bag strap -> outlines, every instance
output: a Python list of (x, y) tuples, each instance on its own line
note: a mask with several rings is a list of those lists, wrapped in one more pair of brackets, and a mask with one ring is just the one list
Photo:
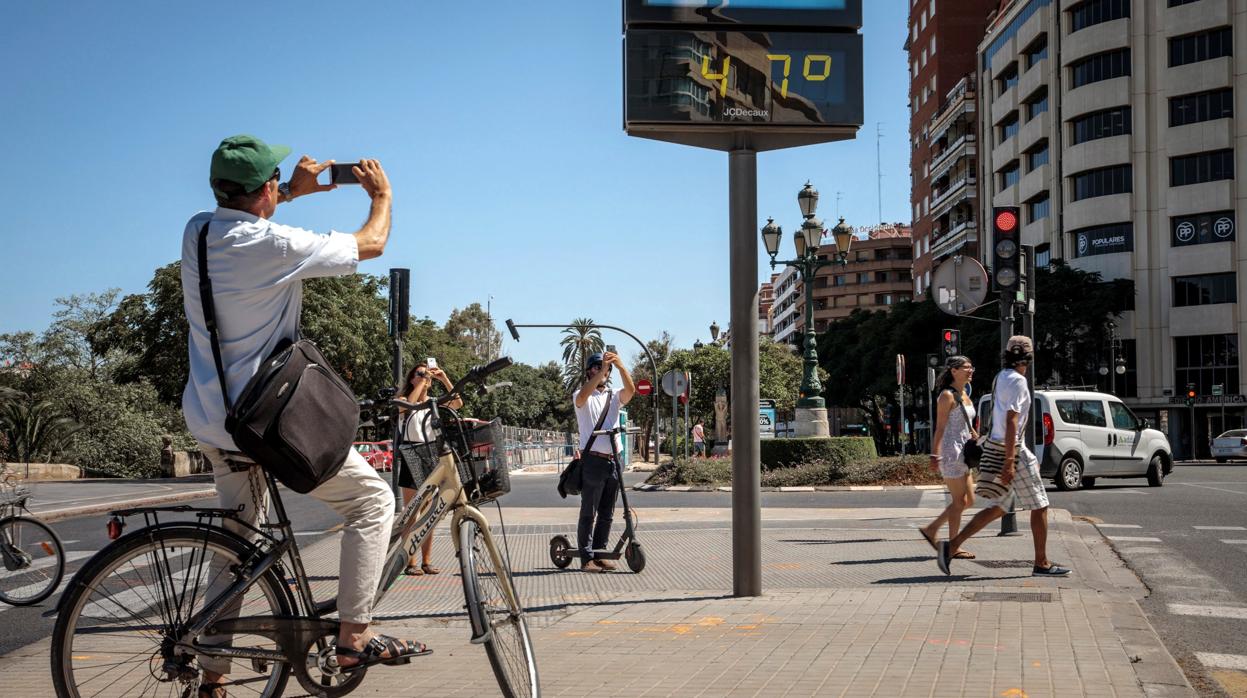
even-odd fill
[(955, 391), (955, 398), (961, 410), (967, 427), (971, 433), (977, 436), (977, 433), (973, 426), (973, 423), (965, 406), (964, 401), (964, 391)]
[(200, 229), (198, 240), (198, 272), (199, 280), (198, 284), (205, 324), (209, 333), (215, 366), (220, 384), (223, 402), (226, 412), (230, 412), (231, 408), (224, 371), (211, 282), (208, 271), (207, 252), (207, 233), (211, 218)]
[[(610, 403), (613, 395), (613, 390), (608, 389), (606, 405), (601, 414), (594, 429), (594, 432), (601, 430), (610, 407)], [(597, 436), (597, 433), (592, 433), (590, 439), (586, 442), (585, 451), (589, 451)]]

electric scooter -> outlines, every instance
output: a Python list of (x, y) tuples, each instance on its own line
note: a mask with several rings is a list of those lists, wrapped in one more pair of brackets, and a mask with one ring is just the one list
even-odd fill
[[(596, 559), (618, 560), (622, 557), (630, 570), (634, 573), (639, 573), (645, 568), (646, 560), (642, 547), (637, 539), (634, 517), (628, 503), (622, 476), (622, 466), (614, 436), (622, 433), (635, 434), (640, 432), (640, 428), (616, 428), (594, 431), (594, 435), (609, 437), (616, 467), (620, 495), (622, 500), (625, 529), (613, 550), (601, 550), (593, 551)], [(560, 569), (565, 568), (580, 554), (565, 535), (555, 535), (550, 542), (550, 557), (553, 564)]]

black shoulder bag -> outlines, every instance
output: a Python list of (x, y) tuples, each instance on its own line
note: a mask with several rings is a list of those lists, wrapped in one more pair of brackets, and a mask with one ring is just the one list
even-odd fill
[[(582, 488), (582, 476), (580, 462), (581, 458), (575, 458), (566, 467), (560, 477), (557, 489), (561, 497), (565, 498), (569, 495), (579, 495)], [(606, 405), (594, 428), (594, 432), (601, 430), (604, 421), (609, 409), (613, 391), (608, 390)], [(587, 442), (584, 450), (581, 455), (590, 449), (598, 434), (594, 433)]]
[(207, 223), (199, 232), (198, 250), (199, 289), (206, 326), (208, 330), (226, 412), (225, 428), (241, 451), (292, 490), (305, 494), (334, 476), (345, 462), (358, 428), (359, 408), (351, 388), (330, 366), (317, 347), (308, 339), (282, 340), (245, 386), (236, 403), (231, 404), (225, 378), (207, 259)]
[[(966, 441), (963, 447), (962, 456), (963, 460), (968, 467), (973, 468), (979, 467), (983, 452), (983, 448), (978, 439), (973, 436)], [(963, 392), (957, 391), (954, 396), (962, 412), (967, 427), (973, 435), (974, 431), (973, 423), (964, 404), (963, 397)]]

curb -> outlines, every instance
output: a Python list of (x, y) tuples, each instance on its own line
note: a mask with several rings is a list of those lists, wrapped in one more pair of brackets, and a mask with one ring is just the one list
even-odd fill
[[(806, 493), (816, 492), (909, 491), (923, 491), (934, 490), (941, 491), (945, 489), (945, 485), (917, 485), (899, 486), (860, 485), (856, 486), (805, 486), (761, 487), (761, 492)], [(732, 492), (732, 486), (669, 485), (657, 485), (642, 483), (632, 487), (633, 491), (648, 492)]]
[(33, 511), (33, 515), (46, 523), (52, 523), (68, 519), (104, 513), (121, 508), (149, 507), (190, 501), (215, 496), (216, 492), (215, 488), (211, 488), (173, 494), (161, 495), (139, 499), (124, 501), (117, 501), (46, 511)]

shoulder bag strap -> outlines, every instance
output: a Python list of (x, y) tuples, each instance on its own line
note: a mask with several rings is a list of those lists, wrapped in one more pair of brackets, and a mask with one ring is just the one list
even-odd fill
[(208, 271), (207, 252), (207, 234), (211, 218), (200, 230), (198, 238), (198, 262), (199, 290), (205, 323), (209, 333), (214, 360), (221, 389), (223, 402), (227, 413), (231, 410), (231, 406), (227, 389), (220, 346), (218, 328), (216, 320), (212, 287)]
[(965, 406), (963, 397), (964, 395), (964, 391), (954, 391), (954, 396), (961, 410), (967, 427), (971, 433), (977, 435), (977, 433), (973, 426), (973, 422), (969, 415), (968, 411)]
[[(601, 430), (605, 420), (605, 418), (609, 411), (613, 394), (613, 390), (608, 390), (606, 405), (601, 414), (594, 429), (594, 432)], [(587, 442), (584, 450), (589, 451), (597, 436), (597, 433), (592, 433), (590, 438)]]

